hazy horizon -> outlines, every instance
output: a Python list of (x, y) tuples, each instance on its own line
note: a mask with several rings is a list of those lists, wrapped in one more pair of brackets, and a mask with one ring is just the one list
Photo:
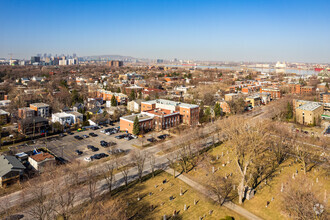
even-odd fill
[(330, 45), (329, 41), (330, 31), (330, 1), (286, 1), (282, 0), (276, 1), (217, 1), (213, 0), (201, 1), (176, 1), (172, 0), (164, 1), (143, 0), (139, 1), (128, 0), (122, 1), (80, 1), (76, 0), (60, 1), (23, 1), (11, 0), (1, 2), (3, 10), (0, 16), (2, 23), (0, 38), (0, 57), (6, 58), (10, 57), (9, 53), (13, 53), (13, 58), (26, 59), (39, 53), (66, 54), (75, 53), (79, 56), (98, 56), (103, 54), (129, 56), (137, 58), (162, 59), (171, 59), (175, 58), (188, 60), (215, 61), (235, 61), (274, 62), (278, 61), (295, 62), (330, 63)]

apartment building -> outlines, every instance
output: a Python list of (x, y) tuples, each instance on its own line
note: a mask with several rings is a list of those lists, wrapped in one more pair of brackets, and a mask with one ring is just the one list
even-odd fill
[(323, 103), (330, 103), (330, 93), (320, 93), (320, 101)]
[(312, 94), (316, 92), (316, 91), (315, 87), (311, 86), (302, 86), (299, 84), (290, 84), (290, 89), (291, 93), (296, 94)]
[(141, 112), (146, 112), (155, 109), (161, 109), (173, 111), (173, 112), (178, 111), (180, 114), (180, 120), (181, 122), (190, 126), (196, 126), (199, 122), (199, 105), (189, 104), (161, 99), (157, 99), (155, 100), (141, 102)]
[(299, 106), (301, 107), (296, 108), (296, 119), (297, 123), (303, 124), (305, 125), (309, 125), (317, 123), (317, 121), (321, 119), (321, 116), (323, 112), (323, 106), (317, 103), (313, 102), (309, 102), (309, 103)]
[(270, 93), (272, 101), (273, 100), (278, 99), (282, 97), (280, 89), (276, 88), (260, 88), (260, 93)]
[(36, 112), (36, 116), (45, 117), (49, 117), (50, 115), (50, 108), (48, 104), (42, 103), (32, 103), (34, 104), (30, 104), (30, 108), (34, 110)]

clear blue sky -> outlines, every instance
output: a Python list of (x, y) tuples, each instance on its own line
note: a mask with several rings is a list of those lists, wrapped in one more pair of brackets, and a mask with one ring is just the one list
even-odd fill
[(119, 0), (113, 1), (87, 0), (0, 0), (0, 57), (9, 57), (7, 53), (13, 53), (15, 58), (27, 58), (38, 53), (67, 54), (77, 53), (78, 56), (91, 55), (117, 54), (143, 58), (160, 58), (169, 59), (174, 58), (208, 60), (241, 61), (278, 61), (330, 62), (330, 0), (249, 0), (134, 0)]

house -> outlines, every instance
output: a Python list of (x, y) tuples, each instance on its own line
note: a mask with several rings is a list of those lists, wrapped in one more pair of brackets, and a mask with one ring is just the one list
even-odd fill
[(74, 103), (73, 110), (74, 111), (78, 112), (80, 110), (84, 108), (84, 105), (81, 103), (76, 103), (75, 105)]
[(9, 106), (11, 102), (11, 100), (0, 100), (0, 108), (5, 108)]
[(273, 100), (278, 99), (282, 97), (281, 92), (278, 88), (260, 88), (260, 93), (270, 93), (272, 101)]
[(30, 108), (34, 110), (36, 112), (36, 116), (45, 117), (49, 117), (50, 115), (50, 108), (48, 104), (42, 103), (32, 103), (31, 105), (30, 103)]
[(92, 115), (99, 114), (103, 113), (103, 110), (99, 107), (95, 107), (93, 108), (92, 108), (88, 110), (87, 109), (87, 113), (92, 114)]
[(144, 100), (139, 99), (138, 100), (134, 100), (127, 103), (127, 109), (132, 112), (140, 112), (141, 108), (141, 102)]
[(246, 98), (245, 100), (250, 103), (253, 108), (257, 106), (260, 106), (261, 104), (261, 100), (260, 95), (254, 95), (252, 96), (246, 97)]
[(229, 94), (225, 94), (225, 101), (227, 102), (232, 101), (238, 98), (238, 94), (236, 93), (227, 93)]
[(10, 114), (10, 113), (5, 111), (1, 109), (0, 110), (0, 124), (6, 124), (9, 122), (10, 116), (9, 118)]
[(78, 112), (70, 111), (72, 112), (63, 112), (52, 114), (52, 122), (54, 123), (58, 122), (62, 125), (65, 126), (70, 126), (73, 124), (75, 124), (83, 121), (83, 114), (82, 114)]
[(22, 175), (25, 168), (25, 167), (17, 158), (13, 156), (9, 156), (1, 155), (0, 158), (0, 186), (3, 187), (10, 185), (10, 184), (19, 182), (20, 178), (21, 174)]
[(36, 170), (40, 172), (42, 172), (47, 168), (48, 168), (52, 167), (56, 165), (56, 161), (54, 156), (46, 152), (40, 152), (40, 153), (33, 155), (28, 158), (28, 160), (31, 166)]
[(222, 110), (222, 112), (226, 113), (230, 113), (231, 112), (230, 107), (228, 103), (229, 102), (223, 101), (221, 102), (220, 103), (220, 107)]

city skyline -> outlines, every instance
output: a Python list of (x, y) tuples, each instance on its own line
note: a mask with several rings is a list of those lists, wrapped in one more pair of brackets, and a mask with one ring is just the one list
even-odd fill
[(69, 54), (76, 53), (80, 56), (88, 56), (108, 54), (116, 54), (138, 58), (160, 59), (171, 59), (175, 58), (184, 59), (218, 61), (248, 61), (271, 62), (281, 61), (294, 62), (311, 62), (328, 63), (330, 59), (328, 37), (330, 33), (329, 23), (330, 19), (328, 12), (330, 8), (330, 3), (326, 1), (269, 1), (265, 2), (257, 1), (146, 1), (59, 1), (53, 2), (23, 1), (2, 1), (2, 5), (5, 9), (0, 18), (3, 22), (0, 37), (0, 57), (7, 58), (13, 53), (13, 58), (28, 59), (32, 56), (44, 51), (54, 54)]

